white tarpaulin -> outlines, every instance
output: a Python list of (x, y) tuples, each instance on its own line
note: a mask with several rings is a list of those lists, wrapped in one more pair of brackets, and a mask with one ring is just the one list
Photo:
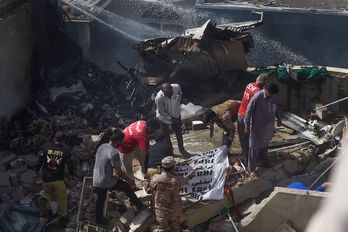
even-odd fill
[(223, 199), (224, 195), (224, 187), (227, 170), (229, 164), (226, 146), (221, 146), (214, 150), (192, 157), (185, 161), (176, 164), (176, 172), (178, 175), (185, 176), (194, 171), (195, 173), (195, 177), (189, 181), (188, 185), (183, 186), (180, 194), (192, 194), (196, 199), (203, 200), (219, 200)]

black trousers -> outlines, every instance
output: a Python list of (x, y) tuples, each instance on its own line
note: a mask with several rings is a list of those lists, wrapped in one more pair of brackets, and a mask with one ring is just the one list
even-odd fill
[[(184, 150), (182, 132), (182, 125), (181, 120), (180, 118), (180, 122), (171, 124), (172, 128), (175, 133), (178, 145), (178, 148), (180, 152), (183, 152)], [(170, 133), (169, 126), (171, 126), (160, 121), (161, 129), (163, 134), (166, 138), (167, 142), (170, 146), (173, 152), (173, 147), (170, 138)]]
[(129, 185), (129, 184), (124, 181), (120, 179), (118, 179), (117, 184), (110, 188), (109, 189), (99, 188), (95, 187), (95, 191), (97, 192), (97, 198), (95, 212), (95, 222), (98, 224), (102, 225), (103, 223), (103, 211), (106, 198), (108, 190), (112, 190), (121, 191), (125, 193), (128, 197), (133, 205), (134, 205), (139, 209), (143, 208), (143, 204), (142, 203), (137, 197), (134, 192)]

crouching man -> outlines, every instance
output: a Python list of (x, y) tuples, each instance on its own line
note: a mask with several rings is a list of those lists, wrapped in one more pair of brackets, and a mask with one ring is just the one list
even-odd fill
[(231, 147), (235, 132), (235, 128), (234, 123), (237, 119), (237, 115), (241, 102), (234, 100), (228, 100), (207, 110), (205, 113), (204, 112), (202, 121), (206, 124), (210, 123), (210, 137), (213, 137), (214, 133), (213, 134), (214, 128), (214, 123), (224, 130), (222, 138), (222, 145), (226, 145), (228, 148)]
[(194, 177), (194, 173), (190, 174), (184, 178), (179, 176), (174, 176), (175, 163), (175, 159), (171, 156), (167, 156), (162, 161), (162, 173), (153, 176), (150, 182), (150, 187), (146, 190), (152, 193), (154, 201), (154, 207), (156, 222), (156, 231), (161, 232), (169, 231), (172, 232), (180, 232), (180, 225), (181, 207), (179, 194), (182, 186), (188, 183), (188, 181)]
[(136, 206), (138, 210), (142, 210), (143, 205), (137, 197), (131, 188), (134, 183), (121, 169), (122, 166), (119, 155), (116, 149), (122, 142), (125, 136), (121, 129), (117, 129), (112, 135), (110, 139), (109, 143), (105, 143), (100, 146), (97, 151), (93, 173), (93, 186), (97, 193), (97, 198), (95, 212), (95, 220), (97, 224), (103, 224), (103, 211), (104, 205), (108, 190), (112, 190), (121, 191), (125, 193), (129, 198), (132, 204)]

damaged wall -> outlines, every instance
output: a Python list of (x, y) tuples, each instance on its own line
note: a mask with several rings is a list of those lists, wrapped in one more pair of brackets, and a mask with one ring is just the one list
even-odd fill
[(0, 117), (10, 118), (15, 113), (25, 106), (30, 92), (30, 59), (32, 54), (33, 44), (32, 24), (30, 4), (28, 3), (18, 7), (0, 20), (0, 70)]

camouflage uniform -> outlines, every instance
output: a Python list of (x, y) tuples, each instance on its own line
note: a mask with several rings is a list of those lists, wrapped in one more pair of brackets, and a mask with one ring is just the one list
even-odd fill
[[(157, 226), (155, 231), (162, 232), (180, 232), (180, 221), (181, 207), (179, 193), (183, 185), (187, 183), (186, 179), (181, 177), (175, 176), (162, 170), (162, 174), (157, 174), (153, 176), (150, 182), (150, 186), (153, 194), (154, 204), (154, 208)], [(170, 156), (162, 159), (162, 167), (171, 167), (175, 165), (174, 158)]]

